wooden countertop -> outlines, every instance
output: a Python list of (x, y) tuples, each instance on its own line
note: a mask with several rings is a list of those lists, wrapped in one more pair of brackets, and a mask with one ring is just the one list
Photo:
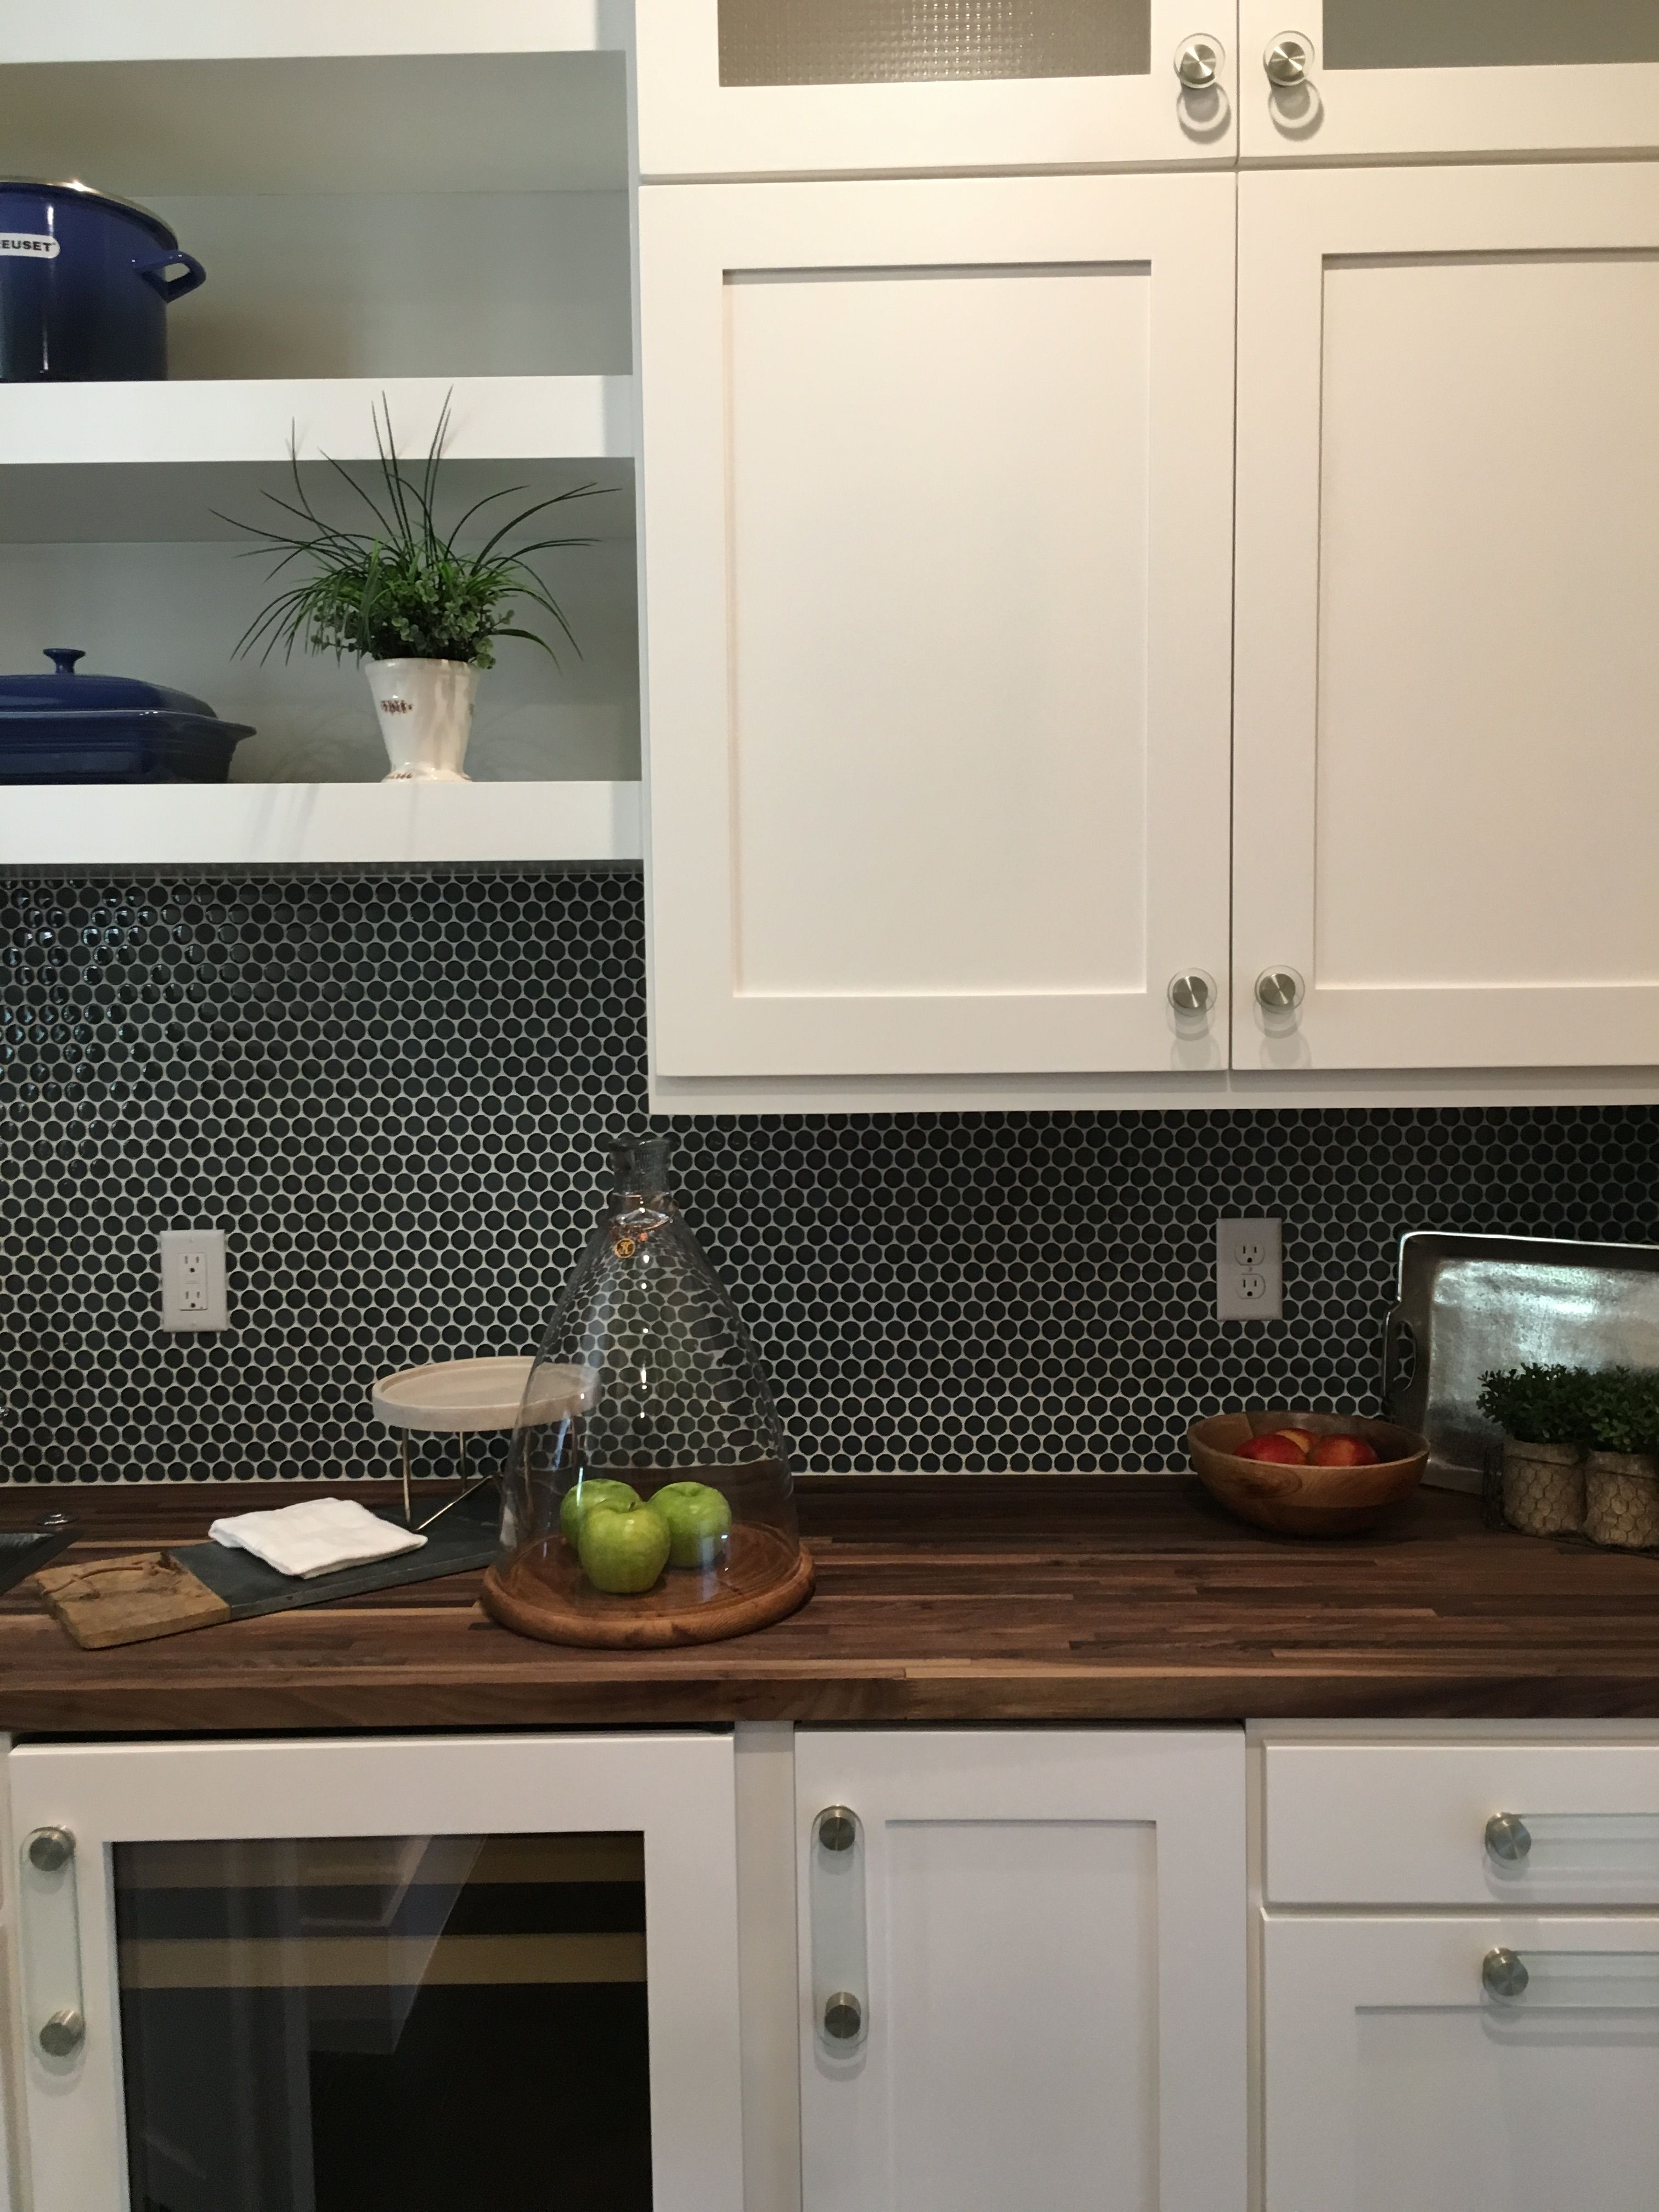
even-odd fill
[[(807, 1480), (800, 1486), (802, 1519), (818, 1565), (817, 1596), (790, 1621), (727, 1644), (638, 1656), (568, 1650), (518, 1638), (481, 1615), (472, 1576), (202, 1631), (99, 1655), (80, 1651), (28, 1596), (0, 1600), (0, 1731), (94, 1735), (718, 1723), (748, 1717), (824, 1722), (1207, 1721), (1322, 1717), (1659, 1717), (1659, 1561), (1485, 1530), (1474, 1500), (1428, 1492), (1386, 1531), (1338, 1545), (1257, 1535), (1223, 1517), (1193, 1482), (1165, 1477)], [(11, 1493), (14, 1526), (56, 1504), (70, 1507), (105, 1551), (199, 1539), (226, 1493), (215, 1486)]]

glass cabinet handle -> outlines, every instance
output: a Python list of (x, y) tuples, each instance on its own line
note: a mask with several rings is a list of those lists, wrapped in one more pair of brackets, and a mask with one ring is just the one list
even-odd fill
[(1313, 58), (1310, 42), (1299, 33), (1286, 33), (1275, 39), (1267, 50), (1264, 58), (1265, 71), (1275, 89), (1291, 90), (1306, 84)]
[(52, 2074), (64, 2074), (85, 2043), (86, 2029), (80, 1948), (75, 1838), (69, 1830), (51, 1826), (33, 1831), (24, 1840), (20, 1855), (19, 1913), (27, 2034), (35, 2056)]
[(862, 1825), (856, 1812), (842, 1804), (825, 1808), (813, 1820), (810, 1847), (809, 1896), (815, 2036), (824, 2054), (842, 2061), (854, 2056), (867, 2035), (869, 2022), (865, 1889), (865, 1847)]
[(1498, 1813), (1488, 1820), (1485, 1833), (1486, 1850), (1491, 1857), (1504, 1866), (1513, 1866), (1525, 1860), (1530, 1854), (1532, 1839), (1529, 1830), (1518, 1814)]
[(1218, 40), (1200, 33), (1184, 41), (1177, 52), (1175, 64), (1176, 72), (1182, 87), (1190, 91), (1209, 91), (1215, 87), (1224, 63), (1224, 51)]
[(1170, 1006), (1177, 1015), (1192, 1018), (1207, 1015), (1216, 1004), (1217, 988), (1214, 978), (1206, 971), (1194, 969), (1178, 974), (1170, 982), (1167, 996)]
[(1484, 1835), (1485, 1853), (1494, 1875), (1511, 1879), (1524, 1875), (1536, 1882), (1577, 1878), (1616, 1882), (1651, 1881), (1659, 1876), (1659, 1814), (1581, 1813), (1547, 1814), (1502, 1810), (1486, 1821)]
[(1259, 1006), (1268, 1014), (1283, 1015), (1292, 1013), (1301, 1007), (1305, 996), (1305, 981), (1297, 969), (1286, 966), (1272, 968), (1263, 971), (1255, 981), (1255, 994)]
[(1481, 1961), (1480, 1979), (1484, 1996), (1496, 2007), (1522, 2010), (1619, 2011), (1659, 2011), (1659, 1952), (1624, 1952), (1519, 1951), (1501, 1946), (1488, 1951)]

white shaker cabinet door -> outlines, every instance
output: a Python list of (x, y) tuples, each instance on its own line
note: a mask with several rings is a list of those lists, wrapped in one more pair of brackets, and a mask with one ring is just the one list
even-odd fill
[(1243, 153), (1247, 160), (1273, 161), (1623, 152), (1659, 149), (1659, 11), (1651, 0), (1241, 0), (1238, 76)]
[(1273, 2212), (1647, 2212), (1659, 2199), (1659, 1921), (1648, 1917), (1535, 1917), (1497, 1914), (1479, 1917), (1268, 1919), (1264, 1949), (1266, 2204)]
[(799, 1731), (796, 1757), (801, 1913), (803, 2208), (817, 2212), (1243, 2212), (1246, 2190), (1244, 1793), (1243, 1735), (1233, 1730)]
[(640, 169), (647, 179), (985, 171), (1231, 162), (1236, 152), (1233, 0), (636, 0)]
[(653, 1070), (670, 1078), (1160, 1071), (1222, 1065), (1224, 1015), (1176, 1018), (1167, 999), (1173, 976), (1206, 970), (1225, 996), (1235, 181), (1221, 175), (1139, 177), (646, 187), (641, 191), (643, 455)]
[(1248, 174), (1241, 191), (1233, 1064), (1239, 1069), (1638, 1066), (1659, 1062), (1659, 910), (1652, 866), (1659, 826), (1659, 441), (1654, 437), (1654, 361), (1659, 358), (1659, 168), (1632, 165)]

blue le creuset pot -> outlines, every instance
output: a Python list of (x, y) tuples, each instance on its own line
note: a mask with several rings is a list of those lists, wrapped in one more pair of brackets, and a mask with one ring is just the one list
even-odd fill
[(200, 262), (179, 249), (173, 229), (157, 215), (82, 185), (0, 180), (0, 382), (159, 380), (167, 375), (167, 307), (207, 281)]
[(205, 702), (192, 696), (137, 679), (76, 673), (80, 649), (47, 648), (52, 674), (0, 676), (0, 784), (225, 782), (236, 744), (255, 732), (251, 726), (221, 721)]

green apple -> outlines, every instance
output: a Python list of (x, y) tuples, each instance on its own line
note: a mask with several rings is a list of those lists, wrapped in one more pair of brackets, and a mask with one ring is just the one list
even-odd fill
[(631, 1507), (617, 1509), (605, 1505), (592, 1505), (581, 1519), (578, 1550), (582, 1567), (597, 1589), (613, 1595), (636, 1595), (647, 1591), (656, 1583), (668, 1560), (672, 1541), (668, 1523), (650, 1507), (635, 1502)]
[(732, 1510), (721, 1492), (709, 1486), (690, 1480), (667, 1485), (653, 1494), (649, 1506), (667, 1523), (672, 1537), (671, 1564), (678, 1568), (705, 1568), (714, 1565), (719, 1555), (720, 1541), (731, 1529)]
[(618, 1480), (596, 1478), (581, 1480), (566, 1493), (560, 1508), (560, 1527), (562, 1534), (574, 1548), (579, 1543), (581, 1524), (587, 1513), (597, 1506), (622, 1510), (629, 1510), (641, 1504), (638, 1493), (629, 1485)]

